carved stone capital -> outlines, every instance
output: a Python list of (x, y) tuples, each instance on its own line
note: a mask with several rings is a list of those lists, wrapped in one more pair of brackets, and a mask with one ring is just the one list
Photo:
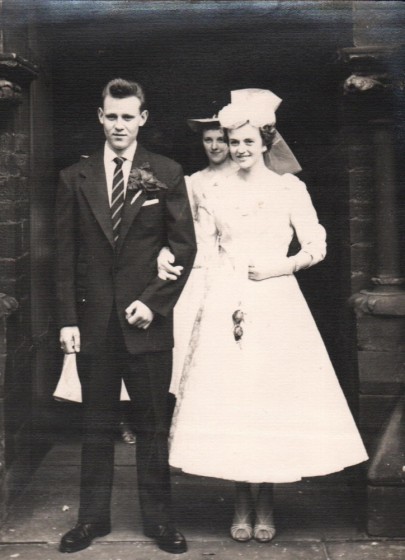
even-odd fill
[(403, 66), (392, 62), (399, 62), (401, 57), (403, 58), (404, 54), (400, 47), (390, 46), (386, 47), (382, 46), (354, 47), (344, 48), (339, 51), (339, 57), (349, 68), (351, 75), (344, 81), (343, 88), (345, 94), (371, 92), (385, 92), (393, 90), (405, 91), (405, 80), (399, 69)]
[(7, 80), (0, 79), (0, 105), (7, 104), (16, 104), (21, 102), (22, 98), (22, 92), (21, 87), (14, 83)]
[(343, 88), (345, 93), (361, 93), (367, 91), (381, 91), (391, 87), (386, 74), (365, 75), (359, 74), (352, 74), (344, 81)]
[(6, 294), (2, 293), (0, 293), (0, 316), (2, 317), (6, 316), (6, 317), (10, 315), (18, 309), (18, 303), (16, 299)]
[(0, 78), (6, 81), (9, 81), (21, 87), (28, 85), (32, 80), (38, 77), (39, 73), (39, 67), (33, 63), (15, 53), (0, 53)]

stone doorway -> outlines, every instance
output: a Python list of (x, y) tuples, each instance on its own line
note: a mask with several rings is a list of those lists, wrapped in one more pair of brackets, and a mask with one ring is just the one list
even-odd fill
[[(396, 73), (400, 61), (389, 50), (379, 59), (383, 42), (401, 44), (401, 2), (377, 3), (372, 13), (368, 2), (304, 2), (300, 11), (289, 2), (156, 2), (32, 0), (27, 10), (27, 0), (3, 0), (0, 4), (1, 15), (0, 53), (1, 85), (0, 135), (2, 216), (3, 240), (0, 257), (4, 266), (1, 291), (18, 299), (19, 310), (9, 318), (4, 317), (6, 349), (2, 353), (6, 382), (0, 398), (4, 410), (1, 482), (4, 502), (24, 483), (49, 443), (49, 433), (58, 427), (59, 414), (50, 396), (58, 376), (60, 358), (54, 324), (54, 308), (50, 270), (53, 264), (52, 207), (57, 171), (95, 148), (102, 139), (96, 117), (99, 91), (108, 79), (119, 74), (139, 79), (149, 92), (152, 121), (143, 142), (181, 162), (187, 174), (204, 164), (184, 120), (205, 110), (207, 103), (232, 89), (255, 86), (271, 89), (284, 100), (278, 112), (279, 129), (293, 148), (303, 168), (303, 175), (329, 237), (328, 260), (299, 278), (323, 336), (346, 394), (356, 412), (359, 392), (356, 339), (357, 328), (365, 326), (359, 349), (377, 324), (371, 316), (355, 326), (353, 314), (346, 304), (352, 294), (367, 286), (375, 270), (373, 206), (373, 159), (368, 125), (369, 111), (357, 111), (361, 104), (344, 109), (342, 84), (354, 67), (354, 79), (346, 84), (348, 91), (361, 91), (359, 78), (368, 73), (374, 76), (366, 85), (389, 92), (392, 85), (377, 81), (372, 70), (380, 71), (388, 58), (388, 72)], [(403, 368), (397, 376), (396, 348), (378, 346), (378, 369), (373, 356), (360, 355), (362, 429), (373, 439), (392, 408), (403, 379)], [(403, 330), (403, 321), (388, 319), (390, 342), (395, 342)], [(380, 369), (389, 376), (389, 384), (380, 376), (370, 384), (368, 374), (379, 374)], [(402, 96), (397, 95), (398, 115), (403, 120)], [(384, 331), (385, 319), (376, 326), (376, 332)], [(342, 56), (342, 49), (354, 45), (354, 49)]]

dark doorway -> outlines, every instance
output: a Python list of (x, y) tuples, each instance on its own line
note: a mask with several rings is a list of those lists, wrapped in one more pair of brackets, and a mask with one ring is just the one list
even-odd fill
[(164, 7), (153, 2), (100, 2), (66, 3), (51, 2), (38, 13), (49, 32), (52, 57), (52, 78), (54, 86), (55, 166), (60, 169), (75, 162), (81, 155), (90, 153), (102, 143), (103, 139), (96, 112), (102, 87), (109, 79), (119, 76), (138, 80), (145, 86), (151, 117), (141, 139), (150, 148), (174, 158), (182, 164), (186, 174), (191, 173), (204, 166), (204, 160), (197, 147), (197, 140), (185, 125), (188, 117), (204, 116), (211, 101), (223, 98), (230, 90), (246, 87), (269, 88), (284, 100), (277, 114), (279, 130), (293, 148), (303, 170), (300, 176), (307, 184), (321, 221), (328, 231), (328, 257), (324, 263), (300, 275), (299, 279), (318, 324), (349, 400), (354, 404), (356, 399), (356, 369), (353, 365), (351, 319), (345, 307), (349, 292), (350, 271), (346, 256), (348, 246), (347, 183), (343, 167), (343, 147), (340, 135), (340, 70), (336, 51), (352, 43), (351, 3), (328, 3), (320, 10), (318, 3), (306, 2), (302, 10), (288, 10), (288, 3), (259, 2), (245, 3), (233, 2), (209, 3), (167, 2)]

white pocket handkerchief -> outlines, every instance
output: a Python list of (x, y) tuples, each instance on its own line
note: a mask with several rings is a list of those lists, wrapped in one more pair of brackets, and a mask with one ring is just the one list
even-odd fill
[(155, 204), (158, 204), (159, 203), (159, 199), (149, 199), (151, 200), (146, 200), (143, 204), (142, 206), (147, 206)]

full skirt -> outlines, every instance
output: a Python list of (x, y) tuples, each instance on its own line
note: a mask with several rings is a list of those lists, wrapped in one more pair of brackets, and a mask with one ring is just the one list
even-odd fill
[[(283, 276), (258, 282), (245, 281), (240, 303), (240, 285), (236, 278), (234, 285), (228, 274), (220, 274), (211, 283), (195, 319), (181, 378), (171, 433), (170, 464), (189, 473), (238, 481), (255, 482), (293, 482), (305, 477), (324, 475), (367, 460), (367, 454), (314, 320), (294, 276)], [(238, 343), (234, 340), (232, 315), (240, 304), (244, 313), (242, 341)]]

